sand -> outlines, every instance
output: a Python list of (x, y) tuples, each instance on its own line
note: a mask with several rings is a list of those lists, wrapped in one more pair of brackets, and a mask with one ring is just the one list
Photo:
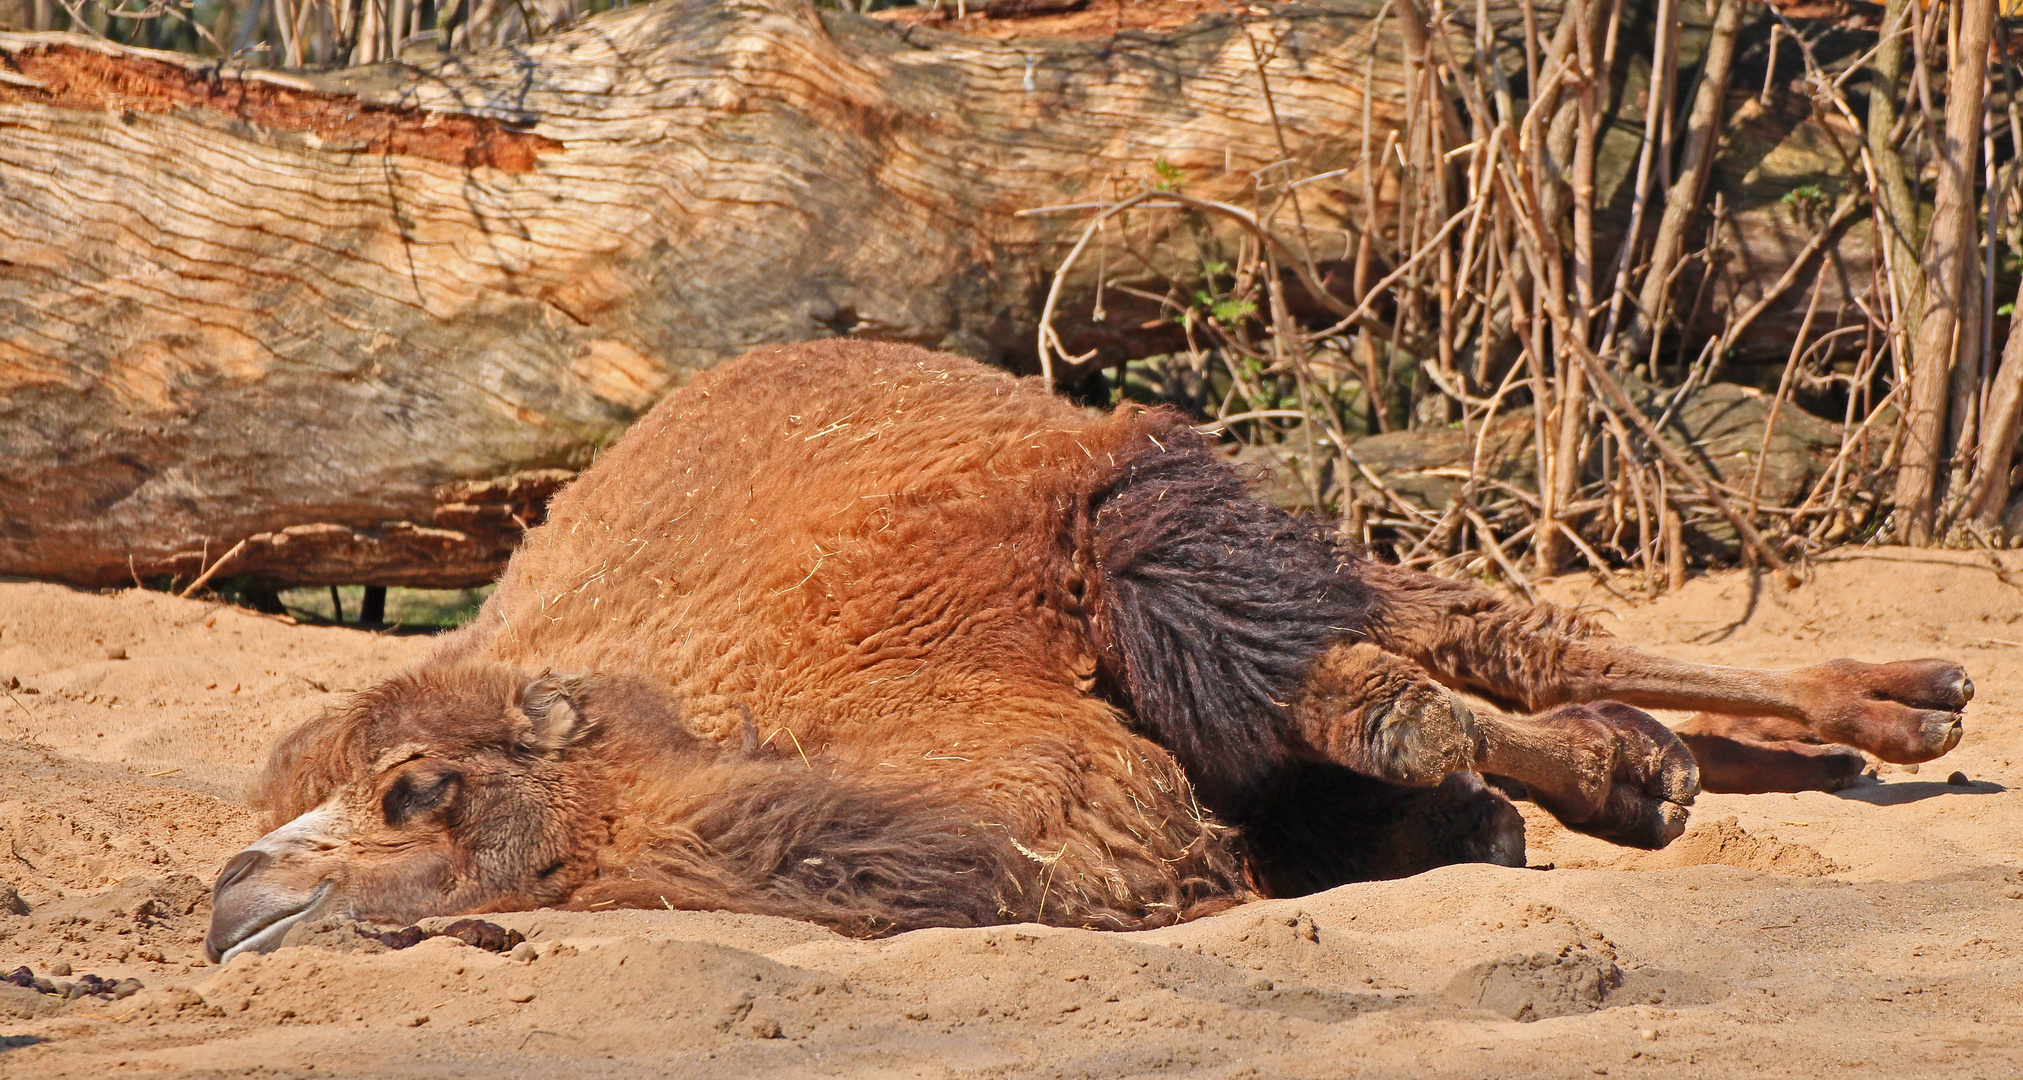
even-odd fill
[(0, 985), (0, 1075), (467, 1076), (1214, 1076), (2016, 1076), (2023, 1067), (2023, 558), (1886, 549), (1830, 558), (1789, 594), (1735, 572), (1695, 579), (1681, 594), (1634, 605), (1574, 579), (1547, 586), (1557, 600), (1602, 604), (1620, 634), (1677, 658), (1755, 665), (1939, 655), (1965, 662), (1980, 688), (1961, 748), (1914, 773), (1885, 766), (1875, 783), (1838, 794), (1702, 796), (1687, 835), (1663, 853), (1631, 853), (1569, 833), (1527, 807), (1532, 869), (1466, 866), (1244, 908), (1169, 930), (1119, 935), (1018, 925), (856, 942), (786, 920), (677, 912), (523, 913), (495, 917), (529, 939), (509, 956), (439, 938), (391, 953), (338, 926), (310, 935), (320, 942), (210, 967), (200, 959), (211, 875), (254, 831), (239, 798), (276, 733), (417, 656), (428, 639), (304, 625), (154, 593), (88, 594), (36, 583), (0, 585), (0, 972), (23, 964), (143, 982), (130, 998), (68, 1001)]

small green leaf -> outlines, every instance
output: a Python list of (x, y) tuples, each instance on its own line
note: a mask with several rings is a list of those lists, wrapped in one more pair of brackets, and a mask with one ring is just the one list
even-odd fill
[(2015, 304), (2013, 302), (2004, 304), (1997, 308), (1996, 313), (2001, 316), (2009, 316), (2013, 314), (2015, 309)]
[(1154, 159), (1153, 168), (1161, 179), (1155, 185), (1155, 190), (1164, 191), (1176, 190), (1185, 178), (1184, 171), (1173, 165), (1162, 156)]
[(1247, 318), (1257, 310), (1255, 303), (1249, 300), (1226, 299), (1214, 302), (1210, 310), (1218, 321), (1228, 324)]
[(1795, 188), (1785, 194), (1780, 201), (1786, 204), (1813, 206), (1827, 201), (1827, 196), (1816, 183), (1809, 183)]

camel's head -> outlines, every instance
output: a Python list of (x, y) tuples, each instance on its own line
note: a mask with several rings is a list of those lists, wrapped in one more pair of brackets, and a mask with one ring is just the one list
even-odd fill
[(630, 684), (521, 673), (505, 665), (459, 665), (408, 674), (356, 695), (348, 704), (292, 732), (275, 747), (255, 797), (271, 831), (227, 862), (217, 880), (206, 954), (216, 962), (242, 951), (273, 950), (291, 926), (314, 915), (405, 922), (429, 915), (524, 909), (561, 902), (594, 873), (595, 857), (604, 837), (611, 789), (594, 753), (613, 714), (635, 717), (650, 693)]

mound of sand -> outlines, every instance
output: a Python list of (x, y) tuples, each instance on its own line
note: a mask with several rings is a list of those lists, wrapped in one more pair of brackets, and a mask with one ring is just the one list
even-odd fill
[(867, 944), (780, 919), (679, 912), (523, 913), (495, 917), (528, 940), (499, 954), (440, 937), (393, 952), (340, 924), (300, 929), (295, 946), (213, 968), (200, 959), (211, 875), (254, 831), (239, 798), (277, 732), (418, 655), (428, 640), (296, 624), (140, 591), (97, 596), (33, 583), (0, 586), (0, 975), (22, 964), (52, 981), (139, 978), (138, 994), (70, 998), (0, 984), (0, 1077), (170, 1073), (293, 1076), (1340, 1076), (1354, 1074), (1436, 1076), (2015, 1075), (2023, 1071), (2023, 802), (2023, 722), (2023, 560), (1888, 550), (1828, 561), (1788, 594), (1736, 573), (1695, 580), (1682, 594), (1633, 606), (1576, 581), (1552, 587), (1558, 600), (1608, 607), (1617, 633), (1680, 658), (1757, 666), (1939, 654), (1966, 662), (1981, 690), (1961, 749), (1915, 774), (1886, 767), (1875, 784), (1835, 794), (1703, 796), (1688, 834), (1662, 853), (1629, 852), (1569, 832), (1528, 809), (1532, 870), (1470, 866), (1255, 905), (1170, 930), (1114, 935), (1030, 926), (919, 932)]

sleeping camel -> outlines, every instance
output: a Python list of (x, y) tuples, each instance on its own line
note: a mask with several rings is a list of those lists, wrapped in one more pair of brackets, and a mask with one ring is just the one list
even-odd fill
[[(1928, 660), (1757, 671), (1674, 662), (1633, 651), (1565, 608), (1513, 605), (1479, 588), (1363, 558), (1323, 523), (1268, 507), (1178, 412), (1130, 407), (1098, 415), (972, 361), (898, 344), (830, 341), (757, 350), (673, 392), (553, 501), (547, 523), (529, 532), (481, 612), (412, 667), (282, 738), (254, 795), (272, 830), (222, 868), (206, 950), (213, 959), (274, 948), (298, 920), (329, 915), (383, 921), (544, 907), (717, 909), (792, 916), (856, 935), (1016, 921), (1115, 929), (1161, 926), (1244, 902), (1466, 861), (1523, 864), (1523, 822), (1503, 791), (1521, 792), (1574, 829), (1626, 845), (1657, 849), (1680, 834), (1694, 796), (1728, 770), (1743, 784), (1845, 782), (1854, 747), (1893, 763), (1929, 760), (1955, 747), (1973, 687), (1957, 664)], [(1640, 707), (1707, 710), (1694, 739), (1725, 741), (1740, 758), (1703, 761)]]

